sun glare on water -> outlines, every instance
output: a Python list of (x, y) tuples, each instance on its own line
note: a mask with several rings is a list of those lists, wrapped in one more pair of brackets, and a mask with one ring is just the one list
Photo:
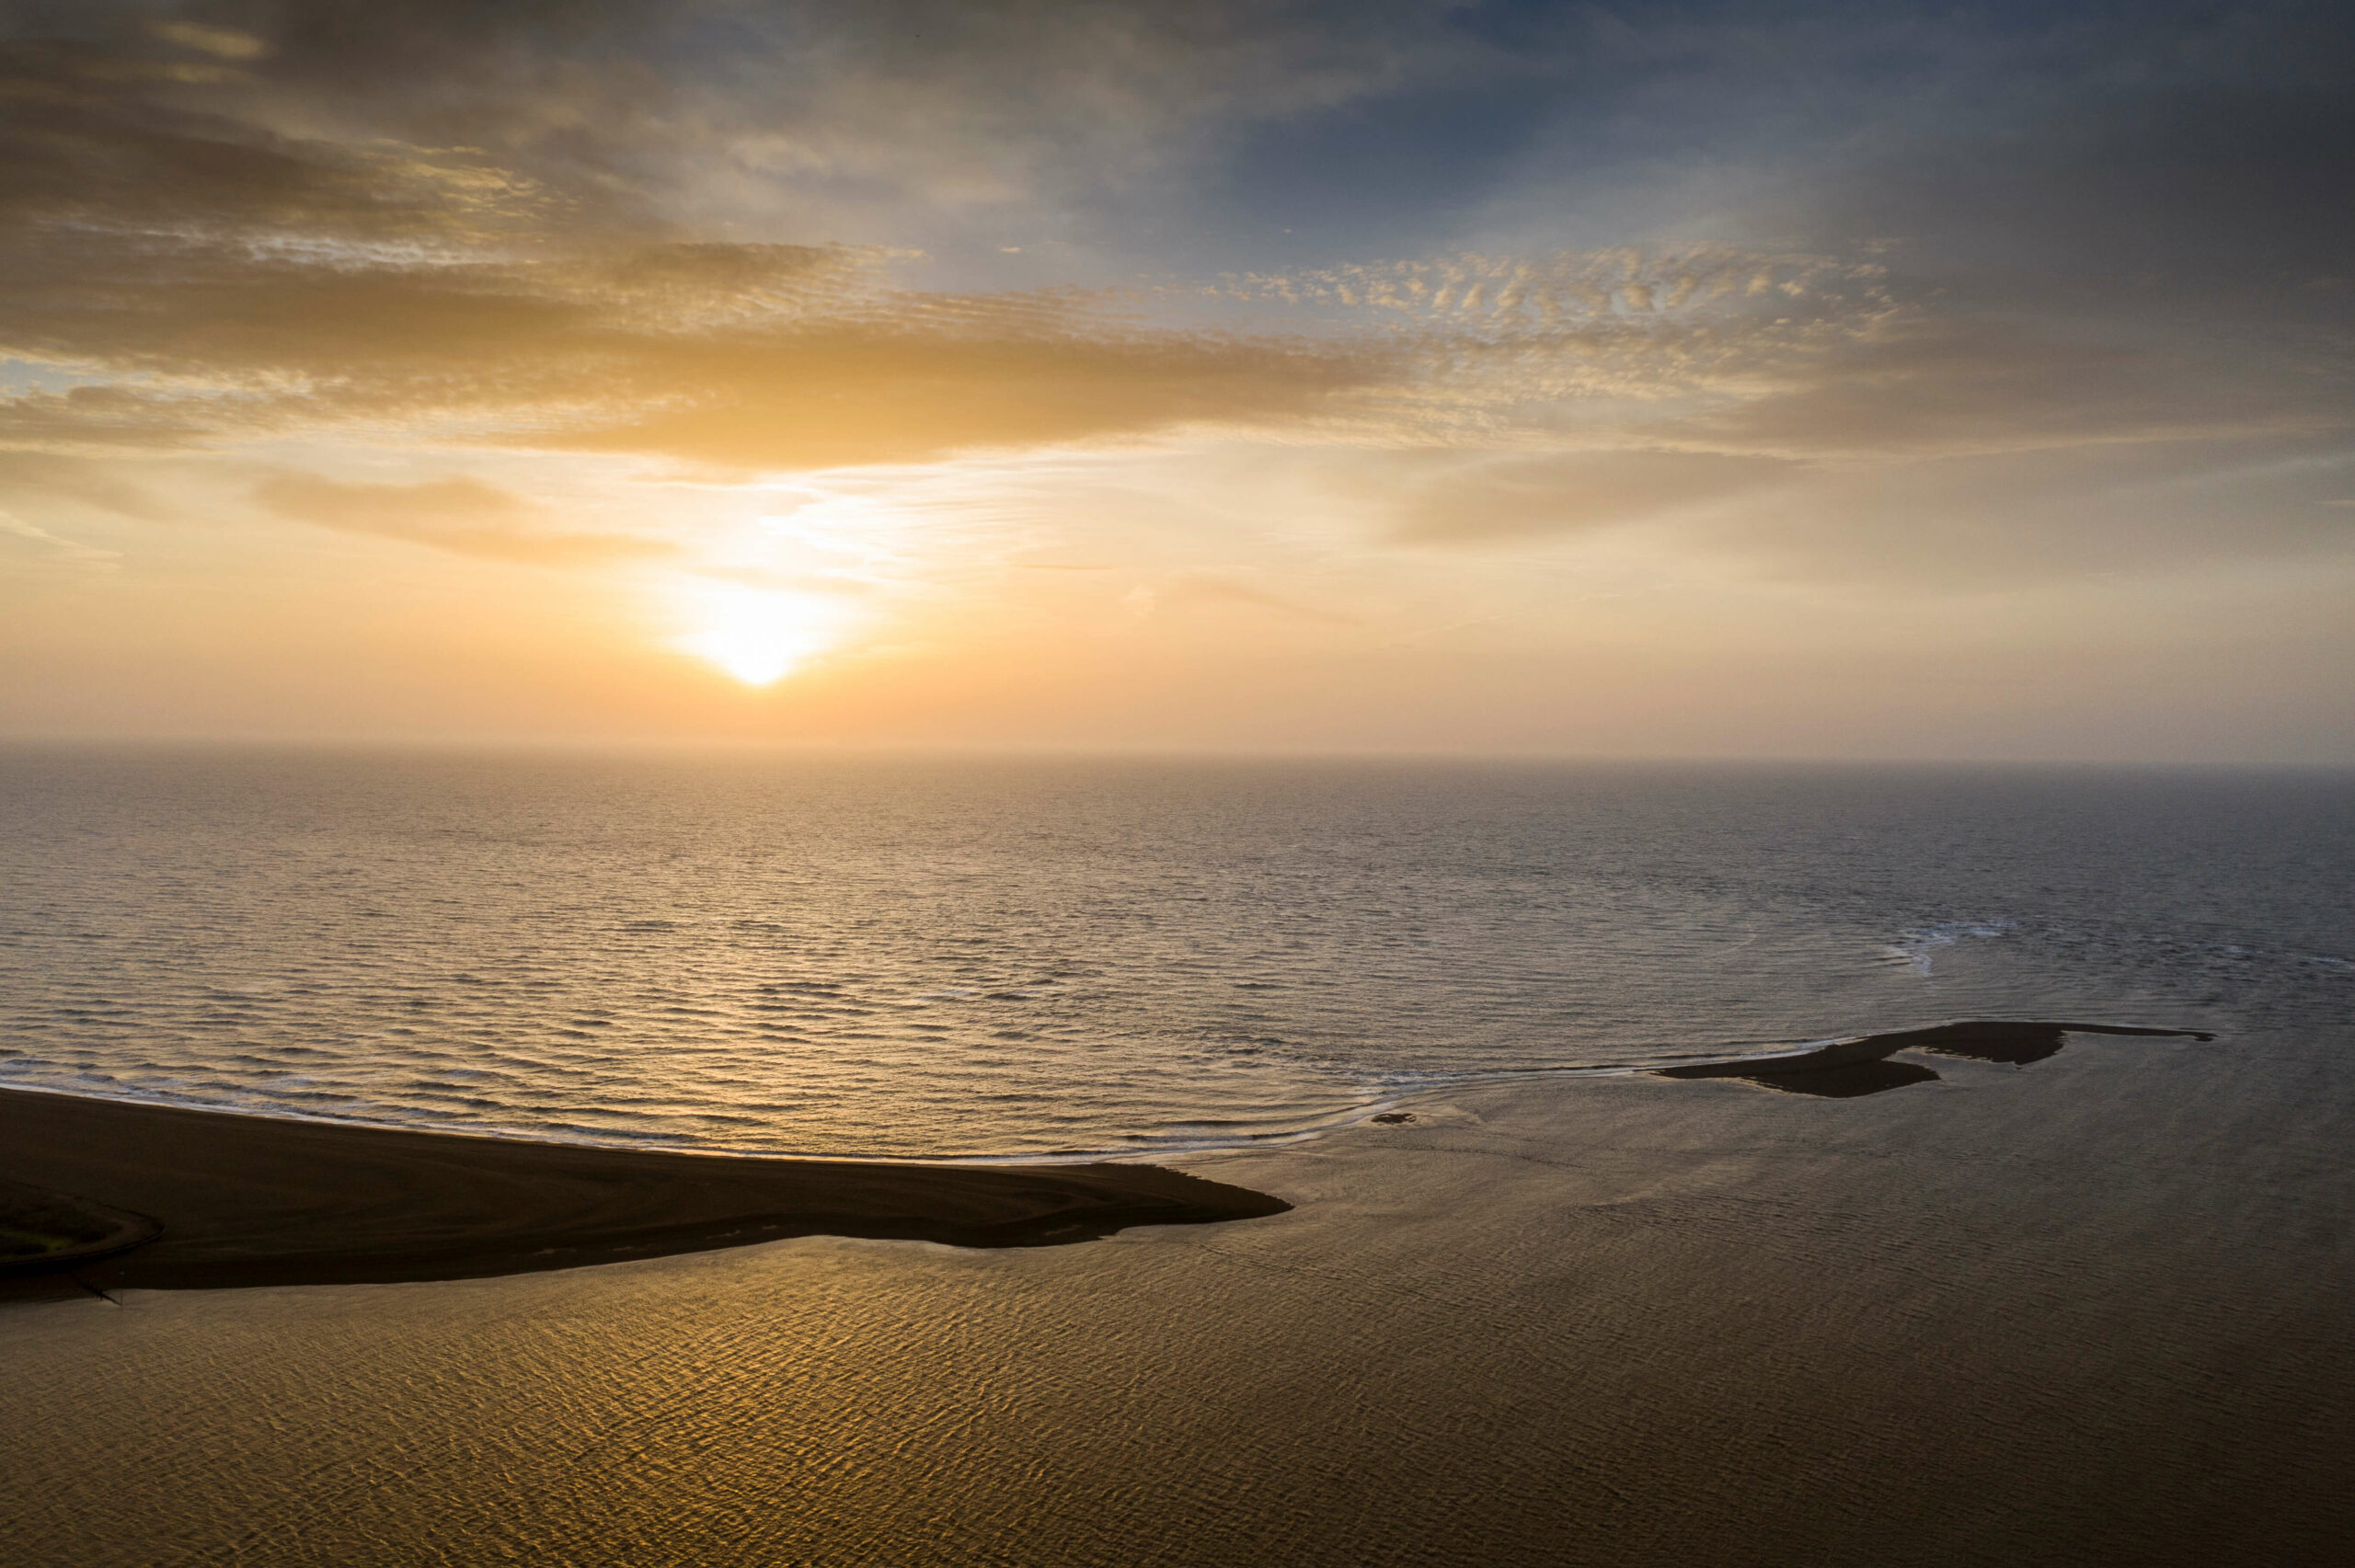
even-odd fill
[(775, 683), (833, 644), (841, 633), (842, 613), (836, 607), (806, 594), (718, 587), (696, 592), (689, 605), (688, 617), (694, 628), (678, 639), (678, 645), (748, 685), (757, 687)]

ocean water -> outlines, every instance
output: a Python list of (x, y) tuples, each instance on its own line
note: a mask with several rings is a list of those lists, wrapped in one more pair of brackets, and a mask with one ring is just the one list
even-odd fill
[(1171, 1153), (1313, 1137), (1429, 1091), (1523, 1075), (1643, 1068), (1961, 1017), (2059, 1018), (2242, 1033), (2337, 1031), (2355, 1011), (2355, 775), (2326, 773), (1335, 762), (558, 756), (18, 748), (0, 750), (0, 1084), (411, 1127), (751, 1152), (978, 1158)]
[[(2336, 1562), (2355, 1529), (2355, 1173), (2345, 1133), (2355, 1109), (2355, 779), (2322, 774), (117, 752), (0, 750), (0, 1082), (414, 1126), (705, 1148), (975, 1158), (1129, 1150), (1284, 1197), (1291, 1212), (1236, 1224), (1140, 1228), (1089, 1245), (991, 1251), (817, 1238), (474, 1282), (76, 1295), (0, 1311), (0, 1533), (15, 1563), (1051, 1564), (1054, 1567), (1562, 1563), (1606, 1568), (2056, 1568)], [(2213, 1041), (2084, 1036), (2028, 1066), (1925, 1056), (1937, 1079), (1848, 1099), (1633, 1070), (1970, 1015), (2202, 1028)]]

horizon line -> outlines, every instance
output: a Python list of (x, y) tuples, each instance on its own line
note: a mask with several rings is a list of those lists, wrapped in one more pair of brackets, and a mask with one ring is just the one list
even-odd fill
[(1211, 746), (1051, 742), (854, 741), (715, 737), (676, 738), (571, 736), (171, 734), (0, 734), (0, 750), (39, 750), (422, 754), (557, 757), (704, 755), (831, 760), (1368, 763), (1529, 765), (2052, 769), (2134, 771), (2355, 773), (2355, 759), (1948, 754), (1945, 753), (1577, 751), (1565, 749)]

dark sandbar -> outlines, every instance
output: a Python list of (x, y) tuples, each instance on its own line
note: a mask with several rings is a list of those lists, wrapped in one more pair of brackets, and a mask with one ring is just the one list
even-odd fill
[(564, 1145), (281, 1119), (0, 1090), (0, 1177), (17, 1196), (25, 1230), (40, 1229), (29, 1205), (70, 1194), (86, 1213), (153, 1219), (161, 1235), (112, 1255), (61, 1265), (42, 1277), (0, 1279), (0, 1298), (54, 1293), (66, 1274), (88, 1288), (185, 1288), (462, 1278), (569, 1267), (807, 1235), (923, 1240), (974, 1247), (1035, 1246), (1093, 1239), (1130, 1226), (1220, 1221), (1280, 1214), (1291, 1206), (1266, 1195), (1143, 1164), (957, 1166), (712, 1156)]
[(1995, 1063), (2024, 1065), (2058, 1054), (2069, 1034), (2178, 1037), (2207, 1041), (2214, 1036), (2200, 1031), (2060, 1022), (1969, 1021), (1836, 1040), (1811, 1051), (1770, 1057), (1753, 1057), (1658, 1070), (1658, 1076), (1681, 1079), (1735, 1078), (1780, 1091), (1830, 1097), (1855, 1097), (1938, 1079), (1934, 1069), (1886, 1059), (1896, 1053), (1909, 1050)]

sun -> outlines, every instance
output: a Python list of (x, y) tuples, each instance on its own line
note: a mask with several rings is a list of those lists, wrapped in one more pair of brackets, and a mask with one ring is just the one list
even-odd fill
[(691, 597), (687, 617), (694, 627), (677, 639), (678, 647), (703, 658), (748, 686), (763, 687), (775, 683), (836, 643), (844, 618), (839, 607), (808, 594), (729, 587), (698, 589)]

